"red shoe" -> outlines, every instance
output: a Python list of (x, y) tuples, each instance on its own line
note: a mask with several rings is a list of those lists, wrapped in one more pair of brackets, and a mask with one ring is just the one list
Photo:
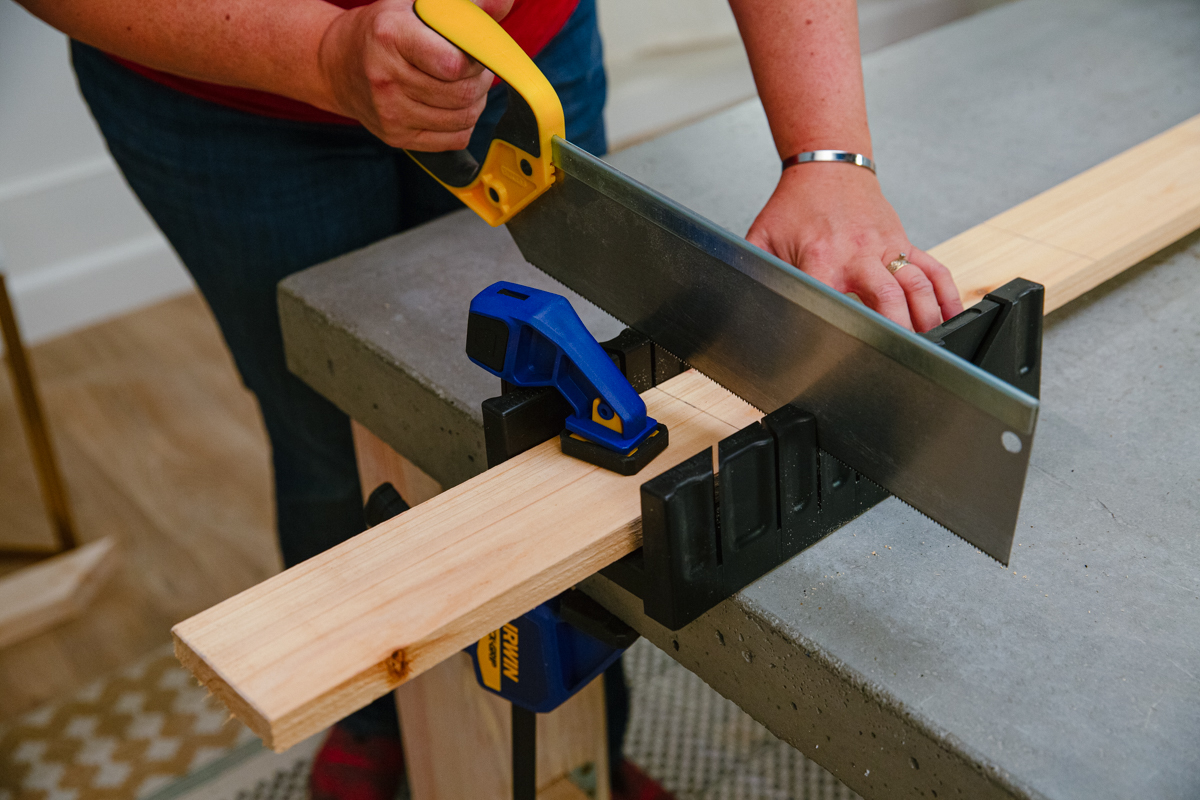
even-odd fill
[(647, 775), (631, 761), (627, 759), (621, 762), (618, 773), (615, 778), (611, 794), (612, 800), (675, 800), (674, 796), (652, 778)]
[(335, 723), (314, 759), (309, 782), (311, 800), (393, 800), (404, 775), (403, 751), (400, 739), (386, 736), (356, 736)]

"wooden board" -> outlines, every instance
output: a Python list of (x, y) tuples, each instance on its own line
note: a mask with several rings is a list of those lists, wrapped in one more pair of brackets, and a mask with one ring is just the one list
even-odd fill
[[(555, 442), (547, 443), (440, 496), (406, 514), (175, 627), (176, 649), (181, 660), (269, 745), (282, 750), (455, 653), (464, 645), (640, 546), (639, 484), (759, 417), (758, 412), (698, 374), (687, 373), (645, 394), (650, 412), (670, 427), (672, 446), (640, 475), (625, 479), (562, 456)], [(1044, 282), (1050, 311), (1200, 226), (1200, 120), (1189, 121), (944, 244), (932, 251), (953, 269), (968, 304), (1014, 277)]]
[(671, 430), (671, 447), (637, 476), (625, 477), (561, 455), (557, 441), (548, 442), (420, 505), (410, 511), (175, 626), (176, 652), (181, 661), (270, 747), (283, 750), (448, 658), (470, 643), (640, 546), (640, 484), (758, 418), (759, 413), (696, 373), (687, 373), (645, 394), (650, 413)]
[[(459, 653), (404, 684), (395, 692), (404, 740), (406, 775), (413, 800), (452, 800), (469, 797), (475, 800), (509, 800), (511, 796), (511, 705), (478, 687), (469, 657)], [(553, 712), (538, 715), (537, 780), (540, 798), (583, 798), (582, 791), (567, 778), (574, 768), (607, 764), (607, 741), (603, 682), (599, 678)], [(441, 493), (440, 485), (360, 424), (351, 423), (364, 497), (384, 482), (390, 482), (407, 502), (415, 506)], [(608, 773), (603, 767), (596, 772), (597, 784), (593, 800), (609, 800)]]
[(966, 306), (973, 305), (986, 294), (1017, 276), (1046, 285), (1046, 313), (1058, 308), (1200, 227), (1200, 116), (1197, 116), (951, 239), (929, 251), (952, 271)]
[(0, 647), (26, 639), (83, 613), (87, 608), (105, 581), (114, 571), (118, 559), (115, 539), (106, 537), (23, 568), (0, 579)]

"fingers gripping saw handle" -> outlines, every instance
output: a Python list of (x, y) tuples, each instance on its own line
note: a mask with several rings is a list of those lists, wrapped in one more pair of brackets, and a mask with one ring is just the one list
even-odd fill
[(530, 58), (495, 20), (469, 0), (416, 0), (414, 11), (424, 23), (493, 72), (509, 86), (509, 105), (497, 128), (482, 166), (466, 150), (432, 153), (405, 151), (425, 170), (492, 226), (501, 225), (550, 187), (556, 174), (551, 159), (553, 136), (565, 137), (564, 111), (555, 90)]

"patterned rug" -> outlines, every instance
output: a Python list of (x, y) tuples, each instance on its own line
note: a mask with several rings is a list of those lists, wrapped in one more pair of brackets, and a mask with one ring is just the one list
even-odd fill
[(862, 800), (830, 773), (784, 742), (659, 649), (642, 638), (625, 654), (625, 664), (632, 695), (631, 719), (625, 742), (626, 754), (677, 796), (677, 800)]
[[(116, 674), (92, 683), (74, 696), (0, 724), (0, 800), (307, 800), (306, 781), (312, 758), (323, 736), (317, 735), (280, 755), (264, 749), (255, 735), (235, 720), (176, 662), (168, 645)], [(626, 742), (627, 755), (683, 800), (856, 800), (857, 796), (821, 767), (803, 757), (658, 649), (642, 639), (625, 655), (632, 695), (632, 714)], [(397, 800), (407, 800), (406, 787)]]
[(49, 704), (0, 726), (0, 800), (129, 800), (146, 797), (234, 751), (249, 746), (259, 747), (257, 740), (244, 726), (231, 721), (228, 714), (181, 668), (167, 645), (117, 674), (97, 680), (66, 701)]

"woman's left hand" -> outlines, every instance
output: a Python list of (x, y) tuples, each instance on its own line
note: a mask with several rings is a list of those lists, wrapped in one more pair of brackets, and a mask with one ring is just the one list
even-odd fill
[[(938, 261), (911, 244), (895, 211), (883, 196), (875, 176), (868, 169), (841, 163), (804, 163), (785, 169), (776, 189), (747, 234), (747, 240), (786, 261), (838, 291), (855, 294), (871, 308), (908, 329), (923, 332), (960, 313), (964, 308), (950, 272)], [(910, 263), (890, 274), (888, 264), (904, 254)]]

